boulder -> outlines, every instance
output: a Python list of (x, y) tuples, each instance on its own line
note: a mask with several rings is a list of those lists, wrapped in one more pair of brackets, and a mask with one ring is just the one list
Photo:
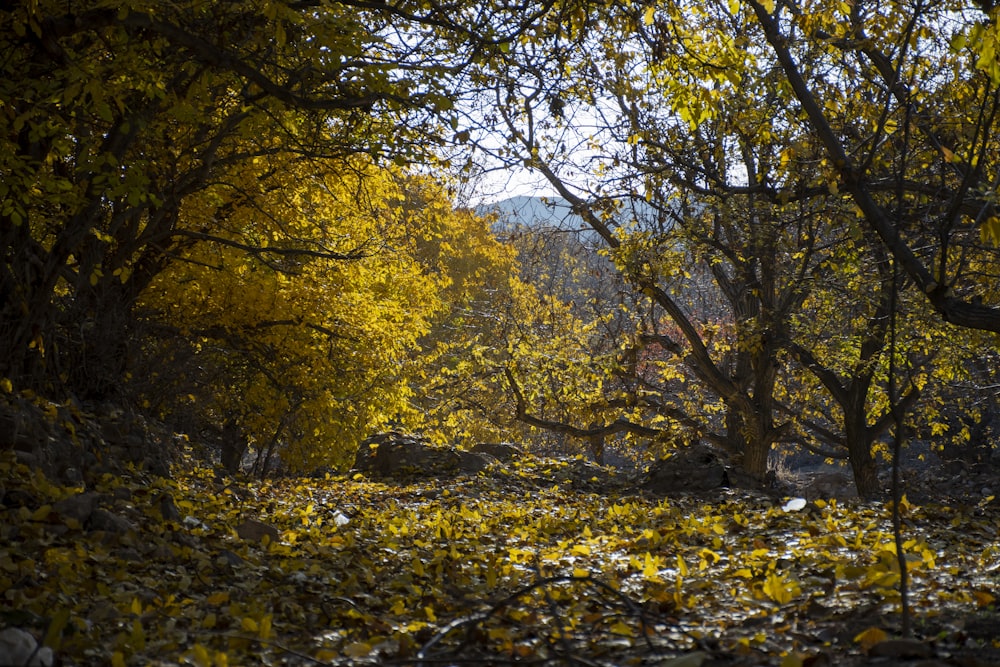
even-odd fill
[(72, 519), (76, 521), (80, 524), (84, 524), (88, 521), (98, 505), (99, 499), (99, 494), (92, 492), (87, 492), (83, 493), (78, 493), (63, 499), (55, 503), (52, 508), (59, 516), (65, 519)]
[(461, 451), (451, 447), (436, 447), (422, 437), (393, 431), (372, 436), (366, 439), (358, 449), (353, 467), (355, 471), (375, 476), (396, 476), (409, 473), (427, 475), (472, 474), (484, 469), (496, 459), (483, 453)]
[(502, 462), (509, 462), (523, 454), (523, 450), (515, 444), (509, 443), (478, 443), (471, 448), (470, 452), (485, 454), (494, 458)]
[(271, 544), (278, 542), (280, 535), (276, 528), (268, 524), (252, 519), (245, 519), (236, 529), (237, 535), (243, 540), (249, 542), (259, 542), (267, 538)]
[(725, 463), (719, 454), (707, 445), (697, 444), (676, 451), (671, 456), (654, 462), (647, 472), (643, 487), (651, 492), (664, 495), (680, 492), (699, 492), (730, 486), (729, 477)]
[(54, 657), (51, 649), (47, 647), (39, 647), (34, 637), (26, 631), (16, 628), (6, 628), (0, 632), (0, 665), (14, 665), (28, 667), (51, 667), (54, 661)]
[(89, 520), (89, 529), (97, 531), (103, 531), (116, 534), (124, 534), (135, 530), (135, 526), (126, 518), (102, 508), (97, 508), (91, 514)]
[(804, 475), (804, 481), (800, 493), (807, 498), (813, 499), (818, 498), (852, 498), (857, 497), (856, 487), (850, 469), (834, 469), (824, 468)]

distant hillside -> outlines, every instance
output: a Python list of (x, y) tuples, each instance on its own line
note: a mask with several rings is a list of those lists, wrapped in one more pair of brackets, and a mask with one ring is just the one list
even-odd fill
[(529, 196), (516, 196), (500, 201), (476, 207), (476, 212), (481, 215), (496, 213), (499, 217), (497, 226), (501, 229), (522, 225), (532, 227), (557, 227), (563, 229), (584, 229), (588, 227), (581, 217), (573, 213), (568, 202), (561, 198), (545, 198)]
[[(563, 198), (553, 197), (515, 196), (493, 203), (480, 205), (474, 210), (481, 215), (496, 213), (499, 217), (497, 227), (502, 230), (521, 225), (532, 227), (553, 227), (563, 230), (576, 230), (592, 233), (590, 228), (579, 215), (572, 212), (570, 204)], [(638, 210), (640, 215), (645, 214), (652, 215), (652, 208), (640, 202)]]

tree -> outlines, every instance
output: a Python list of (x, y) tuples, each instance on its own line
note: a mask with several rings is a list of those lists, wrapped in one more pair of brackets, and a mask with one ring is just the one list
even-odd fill
[[(458, 298), (448, 298), (449, 308), (425, 341), (419, 353), (425, 362), (427, 376), (417, 404), (427, 413), (426, 424), (452, 441), (469, 443), (503, 439), (532, 444), (537, 448), (557, 446), (565, 451), (564, 435), (579, 435), (568, 428), (555, 438), (545, 437), (552, 429), (539, 428), (544, 422), (564, 426), (585, 414), (590, 419), (606, 400), (601, 378), (609, 377), (605, 365), (614, 359), (617, 350), (601, 349), (599, 329), (604, 319), (586, 319), (568, 296), (543, 279), (540, 267), (529, 268), (540, 256), (525, 252), (525, 247), (534, 245), (525, 229), (512, 232), (518, 238), (500, 242), (492, 230), (473, 224), (463, 234), (463, 248), (450, 257), (449, 270), (456, 288), (446, 290)], [(548, 267), (559, 273), (567, 265), (555, 263)], [(527, 405), (537, 412), (527, 415)]]
[[(234, 235), (196, 242), (156, 277), (137, 303), (147, 337), (133, 374), (133, 385), (158, 414), (193, 432), (214, 433), (221, 441), (223, 461), (235, 471), (247, 449), (257, 454), (255, 470), (265, 475), (279, 451), (282, 464), (294, 470), (310, 470), (322, 465), (343, 466), (362, 438), (407, 412), (415, 388), (410, 385), (411, 352), (445, 306), (444, 291), (451, 278), (439, 270), (442, 259), (428, 261), (420, 247), (427, 243), (456, 243), (457, 234), (427, 207), (408, 204), (414, 189), (408, 178), (356, 158), (331, 170), (329, 161), (292, 160), (276, 166), (284, 179), (281, 187), (253, 191), (253, 177), (239, 188), (245, 201), (230, 210), (225, 225)], [(249, 255), (239, 240), (251, 237), (263, 251)], [(182, 211), (182, 217), (203, 215), (200, 205)], [(308, 255), (303, 249), (310, 243), (325, 250)], [(240, 181), (241, 173), (233, 173), (227, 187)]]
[(993, 306), (998, 296), (993, 286), (997, 260), (997, 219), (992, 202), (997, 183), (996, 121), (1000, 75), (994, 49), (998, 32), (988, 6), (975, 3), (893, 3), (891, 10), (857, 2), (845, 12), (816, 4), (785, 16), (785, 7), (749, 0), (747, 5), (779, 65), (790, 92), (801, 107), (801, 119), (824, 152), (838, 187), (849, 193), (867, 223), (901, 267), (945, 320), (966, 327), (1000, 332), (1000, 308)]
[[(427, 150), (448, 133), (449, 86), (484, 44), (516, 35), (534, 17), (502, 3), (470, 6), (458, 12), (366, 2), (323, 3), (270, 0), (260, 3), (137, 2), (119, 8), (96, 2), (67, 4), (51, 1), (17, 3), (0, 15), (0, 101), (0, 171), (4, 174), (0, 212), (0, 347), (7, 351), (0, 363), (0, 375), (21, 386), (99, 399), (119, 392), (133, 304), (161, 271), (198, 241), (214, 240), (269, 262), (295, 255), (351, 259), (288, 233), (266, 248), (234, 227), (218, 226), (241, 203), (241, 185), (225, 187), (233, 173), (263, 189), (282, 187), (283, 175), (275, 169), (292, 155), (341, 161), (355, 154), (404, 161)], [(199, 205), (201, 216), (184, 213)]]
[[(647, 337), (682, 357), (701, 385), (727, 404), (728, 434), (716, 440), (749, 459), (747, 469), (760, 476), (771, 444), (787, 439), (794, 427), (796, 408), (783, 407), (777, 423), (780, 359), (785, 346), (802, 360), (817, 340), (788, 342), (790, 319), (817, 289), (828, 289), (838, 280), (830, 249), (841, 238), (857, 239), (861, 250), (852, 259), (875, 286), (893, 285), (886, 281), (885, 240), (857, 191), (843, 187), (842, 164), (823, 154), (830, 147), (811, 116), (803, 113), (799, 89), (787, 83), (791, 76), (783, 50), (789, 43), (827, 97), (824, 113), (835, 114), (838, 131), (865, 154), (865, 186), (877, 198), (884, 219), (889, 206), (906, 226), (909, 243), (932, 249), (924, 260), (937, 262), (950, 284), (964, 281), (966, 296), (979, 289), (979, 298), (996, 298), (984, 277), (995, 272), (996, 248), (979, 240), (992, 225), (939, 224), (937, 232), (920, 222), (949, 210), (959, 217), (970, 208), (955, 203), (971, 191), (951, 191), (952, 205), (933, 198), (943, 193), (915, 176), (934, 154), (919, 154), (891, 96), (877, 97), (859, 89), (853, 72), (838, 78), (833, 73), (844, 65), (829, 54), (844, 46), (809, 39), (826, 8), (809, 8), (789, 20), (815, 22), (792, 40), (777, 40), (769, 52), (762, 18), (736, 4), (567, 8), (503, 58), (489, 64), (497, 114), (487, 109), (469, 119), (489, 136), (491, 120), (508, 141), (493, 149), (487, 139), (475, 143), (501, 161), (521, 162), (539, 171), (588, 221), (612, 250), (629, 282), (667, 313), (679, 338)], [(861, 343), (861, 358), (849, 380), (851, 399), (825, 375), (819, 390), (842, 397), (844, 436), (856, 452), (857, 472), (863, 494), (873, 492), (871, 373), (886, 345), (885, 298), (874, 302), (868, 318), (839, 319)], [(736, 324), (732, 372), (712, 352), (689, 309), (677, 297), (677, 247), (696, 248)], [(623, 226), (613, 209), (629, 197), (657, 202), (662, 220)], [(906, 269), (912, 281), (951, 312), (988, 314), (990, 310), (932, 293), (936, 288)], [(687, 237), (665, 228), (665, 219), (689, 231)], [(903, 33), (879, 30), (889, 44)], [(700, 217), (714, 221), (697, 231)], [(930, 260), (936, 243), (944, 254)], [(886, 246), (899, 262), (900, 248)]]

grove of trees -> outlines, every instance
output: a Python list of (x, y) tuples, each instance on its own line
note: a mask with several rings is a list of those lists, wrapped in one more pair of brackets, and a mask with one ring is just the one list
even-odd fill
[[(880, 491), (872, 445), (909, 414), (921, 433), (970, 437), (955, 415), (971, 405), (996, 404), (995, 390), (961, 396), (947, 391), (949, 383), (972, 378), (978, 358), (995, 358), (998, 323), (997, 184), (995, 18), (992, 7), (959, 3), (790, 3), (750, 1), (627, 5), (591, 3), (560, 7), (545, 23), (478, 71), (476, 95), (469, 105), (472, 143), (500, 164), (524, 164), (537, 171), (598, 232), (627, 283), (648, 299), (653, 315), (634, 313), (633, 341), (662, 367), (637, 377), (648, 420), (669, 417), (739, 457), (750, 476), (763, 477), (773, 447), (792, 442), (826, 454), (848, 454), (861, 495), (874, 496)], [(692, 282), (716, 294), (714, 309), (691, 309)], [(996, 384), (990, 370), (970, 382), (983, 388)], [(498, 125), (507, 142), (493, 140)]]
[[(995, 573), (1000, 566), (994, 478), (1000, 455), (1000, 7), (988, 0), (12, 0), (0, 8), (0, 664), (416, 664), (659, 665), (996, 664), (1000, 658)], [(484, 182), (498, 174), (541, 181), (573, 225), (508, 220), (490, 209)], [(790, 499), (774, 481), (784, 457), (849, 465), (860, 502), (819, 491)], [(909, 442), (911, 458), (938, 453), (963, 486), (954, 496), (924, 472), (913, 498), (903, 496), (898, 455)], [(356, 453), (417, 452), (397, 478), (351, 464)], [(685, 472), (653, 477), (688, 456), (714, 473), (699, 493), (672, 493)], [(911, 634), (911, 599), (927, 641), (886, 639)], [(481, 445), (504, 460), (448, 449)]]
[[(776, 450), (799, 448), (849, 460), (861, 495), (879, 495), (878, 454), (892, 431), (980, 445), (996, 410), (994, 364), (1000, 323), (997, 111), (1000, 107), (996, 12), (991, 6), (955, 1), (812, 3), (737, 1), (645, 3), (472, 1), (454, 3), (265, 1), (250, 3), (16, 3), (2, 12), (0, 271), (0, 376), (13, 388), (88, 401), (123, 401), (219, 443), (231, 468), (252, 448), (262, 473), (278, 448), (292, 468), (344, 463), (359, 438), (390, 426), (428, 431), (439, 441), (520, 440), (554, 432), (576, 439), (598, 457), (607, 438), (650, 452), (699, 439), (726, 451), (752, 479), (763, 480)], [(590, 226), (585, 247), (554, 246), (535, 229), (509, 239), (453, 196), (473, 168), (534, 170)]]

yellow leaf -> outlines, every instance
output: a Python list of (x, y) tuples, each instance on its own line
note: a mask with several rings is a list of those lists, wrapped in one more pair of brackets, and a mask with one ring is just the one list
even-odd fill
[(366, 657), (372, 652), (372, 646), (365, 642), (356, 642), (346, 646), (343, 651), (347, 657), (356, 658)]
[(646, 8), (643, 15), (643, 21), (644, 25), (648, 26), (653, 24), (654, 20), (655, 12), (655, 8), (652, 6)]
[(189, 653), (190, 659), (199, 667), (211, 667), (212, 660), (208, 650), (200, 644), (197, 643), (190, 649)]
[(804, 660), (802, 656), (796, 653), (791, 653), (783, 657), (781, 664), (781, 667), (803, 667)]
[(571, 553), (575, 555), (590, 555), (592, 550), (586, 545), (578, 545), (580, 544), (572, 546)]
[(124, 656), (121, 651), (116, 651), (111, 658), (111, 663), (112, 667), (126, 667), (126, 662)]
[(41, 644), (55, 650), (59, 649), (63, 632), (70, 619), (70, 610), (66, 607), (53, 612), (43, 640)]
[(980, 608), (987, 607), (995, 601), (995, 596), (988, 592), (984, 591), (974, 591), (973, 596), (977, 604)]
[(993, 216), (983, 222), (980, 232), (981, 240), (985, 243), (991, 243), (995, 246), (1000, 246), (1000, 218)]
[(217, 592), (209, 596), (206, 600), (207, 603), (211, 605), (219, 605), (224, 604), (228, 602), (230, 598), (229, 592)]
[(134, 649), (141, 651), (145, 649), (146, 639), (144, 629), (142, 625), (141, 620), (137, 618), (133, 622), (130, 640)]
[(886, 632), (880, 628), (876, 627), (870, 627), (854, 637), (853, 641), (859, 644), (863, 650), (868, 651), (873, 646), (887, 640), (888, 636)]
[(633, 631), (631, 627), (627, 625), (622, 621), (619, 620), (608, 629), (613, 634), (621, 636), (629, 637), (633, 636)]
[(763, 587), (763, 591), (770, 599), (779, 604), (786, 604), (801, 592), (800, 587), (797, 582), (785, 578), (777, 572), (773, 572), (768, 575)]
[(0, 379), (0, 389), (6, 393), (12, 393), (13, 387), (11, 380), (5, 377)]
[(249, 617), (244, 617), (241, 622), (241, 626), (242, 630), (247, 632), (256, 633), (259, 631), (259, 626), (257, 622), (253, 619)]

